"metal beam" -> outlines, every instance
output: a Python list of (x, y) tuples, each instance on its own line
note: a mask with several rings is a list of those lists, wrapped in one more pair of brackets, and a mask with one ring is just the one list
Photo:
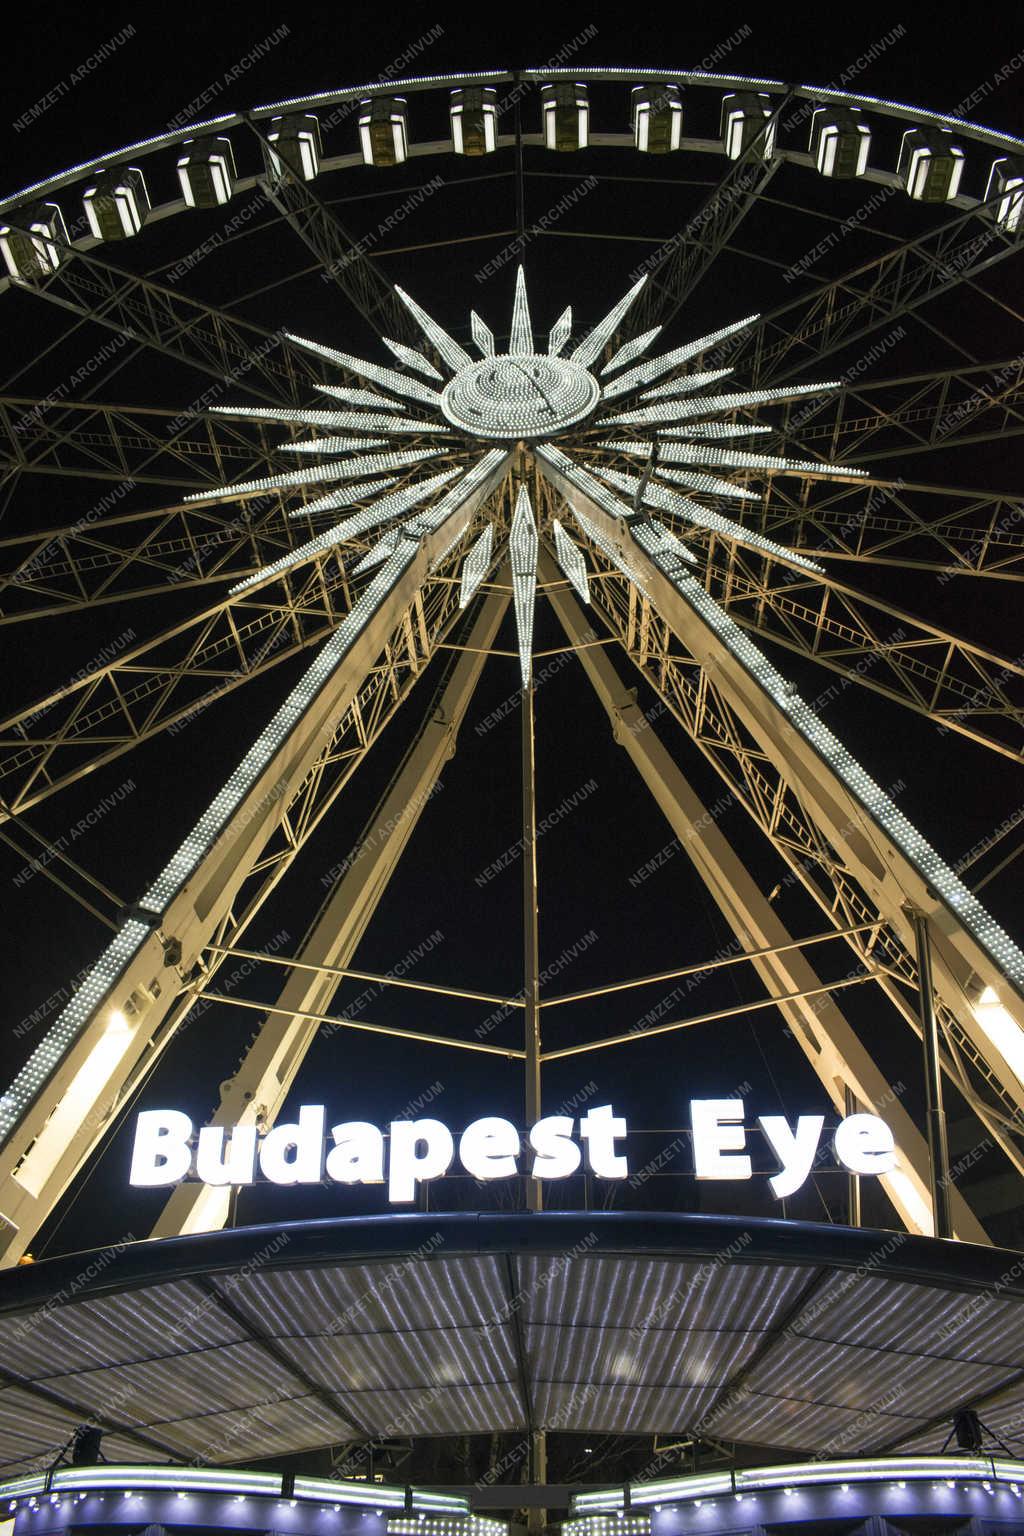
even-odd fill
[(935, 1236), (946, 1238), (953, 1236), (950, 1196), (949, 1156), (946, 1121), (943, 1105), (938, 1025), (935, 1009), (930, 954), (930, 939), (927, 922), (923, 914), (912, 911), (919, 982), (919, 1004), (923, 1045), (930, 1184)]
[(347, 577), (327, 557), (300, 571), (298, 580), (275, 584), (276, 597), (263, 588), (229, 598), (131, 648), (0, 722), (0, 820), (26, 809), (167, 728), (188, 726), (213, 702), (329, 635), (343, 618), (348, 596)]
[[(302, 404), (311, 390), (327, 377), (318, 359), (287, 342), (281, 333), (272, 333), (177, 291), (117, 267), (93, 254), (69, 246), (62, 249), (62, 259), (53, 274), (35, 281), (18, 281), (19, 288), (199, 370), (220, 382), (273, 403)], [(342, 371), (331, 367), (332, 382), (338, 382)]]
[[(970, 642), (887, 601), (846, 585), (826, 568), (819, 574), (743, 544), (739, 539), (699, 528), (684, 516), (657, 511), (688, 546), (705, 552), (704, 577), (706, 589), (738, 623), (870, 690), (874, 691), (1017, 762), (1024, 756), (1024, 663)], [(1018, 509), (1003, 516), (1010, 524), (1020, 520)], [(620, 462), (612, 449), (607, 462)]]
[[(330, 524), (339, 514), (326, 513), (304, 523), (291, 514), (301, 512), (301, 503), (289, 507), (280, 491), (239, 504), (182, 503), (109, 517), (83, 518), (65, 527), (0, 540), (0, 558), (9, 560), (8, 574), (0, 577), (0, 625), (223, 583), (234, 583), (256, 574)], [(370, 535), (346, 541), (346, 557), (370, 546)], [(354, 497), (349, 505), (354, 512), (367, 501)]]
[(49, 399), (8, 395), (0, 398), (0, 483), (17, 473), (116, 481), (127, 490), (140, 483), (179, 487), (192, 491), (204, 491), (246, 472), (268, 474), (290, 465), (269, 442), (263, 425), (219, 416), (202, 416), (192, 412), (87, 402), (59, 402)]
[(1019, 435), (1024, 431), (1024, 356), (999, 361), (890, 379), (863, 378), (831, 391), (786, 406), (778, 430), (763, 441), (771, 452), (787, 441), (824, 459), (860, 463), (869, 457), (871, 461)]
[[(377, 334), (383, 333), (418, 346), (422, 338), (407, 309), (398, 298), (392, 285), (381, 274), (373, 260), (321, 199), (310, 184), (297, 176), (288, 164), (279, 158), (280, 174), (261, 177), (260, 186), (287, 223), (317, 259), (322, 269), (322, 278), (333, 283)], [(265, 151), (270, 152), (270, 147), (251, 118), (249, 124)]]
[[(521, 816), (523, 851), (522, 871), (524, 1040), (525, 1061), (524, 1080), (524, 1114), (526, 1126), (534, 1125), (542, 1116), (542, 1062), (540, 1024), (540, 990), (536, 808), (536, 790), (533, 683), (531, 658), (529, 679), (520, 692), (521, 740)], [(543, 1190), (539, 1179), (530, 1179), (525, 1186), (528, 1209), (540, 1211), (543, 1207)]]
[[(913, 951), (879, 916), (878, 905), (860, 883), (860, 872), (819, 832), (798, 794), (742, 729), (708, 671), (680, 653), (670, 630), (654, 611), (647, 597), (637, 600), (635, 589), (594, 555), (603, 579), (593, 585), (593, 603), (668, 711), (687, 730), (788, 867), (784, 884), (801, 884), (841, 935), (847, 938), (856, 960), (852, 974), (872, 968), (889, 1001), (914, 1031), (921, 1029), (916, 1006), (917, 974)], [(943, 1058), (943, 1068), (1018, 1172), (1024, 1175), (1024, 1123), (1016, 1096), (1008, 1092), (987, 1063), (983, 1052), (943, 1002), (938, 1011), (951, 1054)]]
[(783, 477), (774, 478), (760, 504), (741, 508), (736, 519), (829, 563), (856, 563), (933, 571), (948, 579), (968, 576), (1017, 581), (1024, 579), (1024, 519), (1020, 498), (1010, 494), (957, 488), (900, 480), (862, 485), (833, 485), (821, 480), (788, 481)]
[(1024, 756), (1024, 666), (930, 624), (889, 603), (857, 591), (828, 574), (807, 573), (743, 548), (736, 541), (712, 537), (708, 542), (705, 588), (741, 626), (921, 715), (1017, 762)]
[[(220, 1103), (208, 1124), (224, 1127), (257, 1124), (265, 1131), (274, 1124), (301, 1063), (323, 1027), (316, 1017), (326, 1014), (342, 980), (335, 969), (349, 966), (444, 768), (454, 753), (458, 733), (508, 602), (507, 593), (493, 592), (486, 598), (468, 639), (473, 649), (462, 652), (401, 767), (303, 940), (296, 958), (301, 967), (292, 970), (279, 995), (274, 1011), (268, 1012), (234, 1075), (221, 1085)], [(186, 1182), (174, 1190), (152, 1231), (153, 1238), (209, 1230), (226, 1225), (230, 1189)], [(332, 970), (307, 969), (323, 965)]]

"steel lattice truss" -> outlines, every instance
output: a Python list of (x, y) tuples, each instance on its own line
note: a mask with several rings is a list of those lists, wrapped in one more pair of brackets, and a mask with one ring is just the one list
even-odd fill
[[(583, 642), (582, 602), (708, 760), (853, 955), (846, 983), (825, 985), (715, 831), (694, 860), (760, 978), (835, 1102), (886, 1103), (887, 1084), (841, 1013), (843, 985), (875, 984), (912, 1028), (919, 1028), (912, 912), (925, 913), (933, 933), (944, 1070), (1018, 1172), (1024, 1171), (1024, 954), (771, 663), (781, 648), (1014, 762), (1024, 749), (1024, 664), (858, 585), (872, 567), (929, 571), (965, 585), (1024, 577), (1020, 504), (1014, 494), (928, 481), (925, 456), (1015, 438), (1024, 424), (1020, 355), (914, 373), (829, 372), (823, 362), (899, 319), (931, 330), (932, 301), (973, 285), (1017, 248), (988, 200), (936, 210), (926, 230), (771, 309), (695, 335), (664, 330), (778, 183), (777, 133), (797, 97), (780, 87), (760, 126), (644, 276), (597, 323), (534, 314), (521, 268), (509, 328), (496, 334), (480, 314), (453, 332), (380, 274), (322, 195), (283, 160), (255, 181), (323, 278), (382, 338), (371, 357), (349, 352), (337, 323), (311, 337), (265, 328), (110, 262), (79, 241), (21, 290), (198, 373), (204, 386), (178, 410), (7, 394), (0, 401), (0, 480), (10, 499), (25, 486), (96, 481), (96, 501), (81, 514), (1, 538), (0, 622), (20, 637), (33, 621), (196, 590), (194, 611), (0, 721), (0, 804), (13, 835), (30, 808), (302, 652), (305, 670), (202, 818), (135, 906), (113, 920), (115, 936), (0, 1101), (0, 1198), (6, 1262), (23, 1252), (199, 999), (216, 997), (217, 973), (363, 759), (467, 611), (471, 636), (380, 811), (375, 855), (338, 878), (216, 1113), (224, 1123), (273, 1122), (416, 821), (398, 810), (422, 804), (453, 741), (506, 606), (512, 608), (524, 710), (530, 709), (535, 605), (549, 600), (618, 734), (629, 708), (606, 650)], [(910, 1230), (931, 1230), (926, 1147), (908, 1115), (894, 1111), (902, 1163), (886, 1190)], [(699, 813), (691, 788), (651, 734), (629, 727), (629, 753), (670, 821)], [(190, 1184), (167, 1204), (159, 1234), (224, 1224), (221, 1196)], [(978, 1220), (956, 1196), (957, 1234), (984, 1241)], [(909, 454), (914, 479), (880, 472)], [(518, 1059), (531, 1052), (476, 1045)]]

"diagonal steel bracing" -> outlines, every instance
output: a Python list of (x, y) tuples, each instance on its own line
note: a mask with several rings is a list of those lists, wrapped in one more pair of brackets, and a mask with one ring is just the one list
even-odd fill
[(778, 430), (763, 440), (770, 451), (776, 451), (786, 440), (824, 459), (858, 463), (871, 461), (1020, 435), (1024, 430), (1024, 355), (990, 363), (890, 379), (865, 377), (838, 389), (786, 406)]
[(288, 465), (259, 423), (243, 423), (221, 416), (201, 416), (190, 412), (6, 395), (0, 399), (0, 482), (18, 473), (117, 481), (118, 485), (155, 484), (201, 490), (239, 476), (245, 470), (268, 473)]
[[(289, 505), (277, 490), (237, 505), (184, 503), (110, 517), (103, 511), (95, 519), (83, 518), (66, 527), (0, 540), (0, 559), (7, 559), (9, 574), (0, 577), (0, 624), (14, 622), (194, 588), (254, 575), (307, 541), (310, 529), (292, 514), (302, 508)], [(330, 519), (326, 513), (309, 522), (318, 532)], [(355, 495), (349, 504), (353, 512), (366, 503)], [(349, 548), (361, 549), (365, 541), (355, 536)]]
[[(359, 240), (352, 236), (307, 182), (298, 177), (284, 161), (280, 161), (280, 174), (263, 176), (260, 183), (266, 195), (298, 237), (312, 252), (322, 268), (321, 276), (335, 285), (377, 334), (385, 334), (414, 346), (420, 343), (421, 337), (408, 311), (398, 298), (394, 288), (381, 274)], [(254, 124), (249, 122), (260, 142), (269, 148)]]
[(211, 703), (292, 655), (324, 639), (343, 617), (348, 595), (347, 579), (336, 565), (328, 572), (326, 559), (277, 588), (276, 598), (261, 591), (229, 598), (121, 654), (0, 723), (0, 791), (6, 814), (13, 816), (163, 730), (190, 726)]
[(779, 561), (752, 555), (733, 541), (719, 539), (709, 544), (705, 586), (733, 618), (747, 629), (895, 701), (934, 721), (945, 731), (953, 730), (1018, 762), (1024, 753), (1024, 665), (928, 624), (896, 606), (868, 596), (834, 578), (797, 571)]
[[(871, 929), (871, 941), (848, 937), (856, 961), (849, 977), (872, 975), (911, 1028), (919, 1032), (915, 949), (880, 919), (878, 905), (864, 884), (856, 861), (843, 857), (816, 825), (796, 790), (745, 732), (741, 722), (705, 670), (680, 651), (672, 632), (646, 599), (613, 568), (604, 568), (604, 579), (595, 589), (594, 603), (628, 655), (655, 690), (665, 707), (688, 731), (789, 868), (784, 884), (797, 882), (809, 892), (838, 930), (848, 921)], [(1024, 1125), (1020, 1097), (1006, 1088), (988, 1062), (984, 1043), (966, 1033), (957, 1015), (942, 1002), (938, 1003), (948, 1050), (942, 1065), (1019, 1172), (1024, 1173)], [(606, 566), (595, 549), (595, 564)]]
[[(240, 592), (234, 591), (206, 610), (117, 655), (0, 722), (0, 803), (13, 815), (162, 730), (187, 725), (214, 700), (326, 635), (341, 616), (337, 603), (349, 599), (348, 569), (332, 548), (308, 553), (301, 566)], [(193, 537), (204, 524), (192, 520), (195, 508), (177, 509), (185, 528), (162, 555), (147, 546), (150, 524), (142, 519), (143, 539), (119, 554), (102, 547), (88, 558), (96, 564), (88, 576), (61, 552), (61, 543), (45, 540), (31, 571), (22, 561), (20, 582), (7, 588), (8, 612), (17, 614), (26, 591), (46, 606), (87, 607), (94, 590), (103, 598), (106, 580), (127, 576), (147, 590), (156, 571), (166, 591), (179, 581), (202, 584), (238, 565), (251, 575), (261, 538), (288, 540), (287, 549), (305, 540), (301, 522), (281, 518), (277, 493), (248, 497), (239, 509), (228, 493), (209, 505), (218, 537)], [(120, 587), (118, 597), (141, 595), (135, 585)], [(260, 533), (267, 518), (270, 535)]]
[(937, 572), (944, 581), (963, 576), (1019, 581), (1024, 578), (1024, 502), (1011, 495), (904, 481), (873, 481), (867, 486), (829, 486), (815, 479), (788, 483), (780, 478), (774, 480), (759, 505), (740, 508), (738, 521), (749, 521), (760, 531), (812, 554), (818, 561), (880, 565)]
[(709, 196), (680, 232), (658, 253), (647, 283), (636, 302), (632, 317), (635, 332), (641, 333), (658, 324), (665, 325), (672, 320), (701, 281), (773, 177), (781, 162), (764, 154), (765, 138), (776, 131), (778, 120), (793, 98), (788, 93), (765, 121), (763, 129), (737, 161), (727, 161), (723, 175)]
[[(1024, 752), (1024, 664), (972, 643), (893, 604), (849, 586), (827, 569), (820, 573), (741, 544), (739, 540), (697, 527), (687, 517), (660, 510), (665, 490), (675, 494), (676, 487), (646, 486), (642, 496), (688, 546), (704, 550), (705, 587), (743, 625), (871, 690), (881, 693), (931, 719), (945, 731), (952, 730), (1017, 761)], [(966, 567), (973, 554), (995, 557), (1005, 533), (1014, 538), (1020, 509), (1002, 509), (986, 498), (999, 520), (998, 539), (979, 551), (961, 537), (955, 563)], [(851, 532), (873, 494), (901, 494), (890, 482), (876, 488), (863, 481), (843, 498), (854, 507), (837, 526), (842, 535)], [(767, 531), (769, 513), (763, 508), (740, 513), (748, 523)], [(768, 508), (785, 499), (773, 479)], [(807, 541), (789, 529), (789, 542), (807, 548)], [(623, 462), (614, 451), (606, 455), (609, 463)], [(955, 573), (953, 559), (938, 568)], [(796, 518), (804, 534), (808, 518)], [(838, 494), (830, 484), (825, 494)]]
[(279, 493), (236, 509), (185, 504), (73, 524), (34, 535), (0, 540), (0, 558), (8, 557), (10, 574), (0, 577), (0, 625), (204, 586), (216, 581), (236, 580), (254, 573), (300, 543), (300, 529)]
[(749, 329), (704, 356), (733, 366), (740, 377), (761, 384), (783, 380), (920, 307), (1003, 260), (1017, 249), (1017, 242), (988, 217), (988, 205), (956, 213), (925, 233), (891, 248), (882, 255), (774, 309)]
[[(188, 365), (213, 378), (272, 403), (300, 404), (325, 378), (318, 360), (290, 344), (282, 333), (271, 332), (171, 289), (117, 267), (89, 253), (67, 246), (55, 273), (32, 282), (18, 281), (22, 289)], [(331, 379), (340, 381), (335, 368)]]

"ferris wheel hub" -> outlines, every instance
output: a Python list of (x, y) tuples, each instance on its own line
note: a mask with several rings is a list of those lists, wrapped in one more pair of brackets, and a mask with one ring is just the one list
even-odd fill
[(442, 395), (441, 410), (452, 424), (479, 437), (512, 441), (548, 437), (579, 422), (591, 413), (602, 395), (598, 383), (586, 369), (568, 359), (527, 353), (491, 357), (462, 368), (448, 384)]

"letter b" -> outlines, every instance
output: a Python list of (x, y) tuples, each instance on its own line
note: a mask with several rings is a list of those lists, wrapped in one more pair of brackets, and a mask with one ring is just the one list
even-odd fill
[(191, 1164), (191, 1150), (188, 1143), (193, 1131), (193, 1124), (185, 1113), (173, 1110), (142, 1111), (138, 1116), (129, 1177), (132, 1186), (151, 1187), (173, 1184), (184, 1178)]

